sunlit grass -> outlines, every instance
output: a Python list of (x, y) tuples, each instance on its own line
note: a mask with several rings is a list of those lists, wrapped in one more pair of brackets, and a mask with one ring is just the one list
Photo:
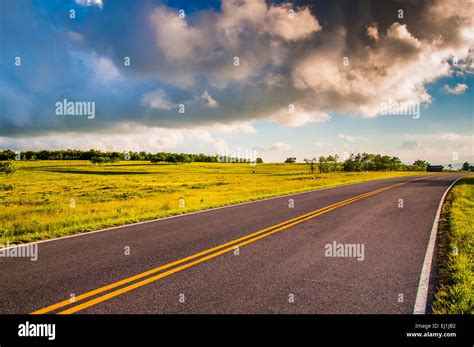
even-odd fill
[(434, 313), (445, 314), (474, 314), (474, 175), (460, 181), (449, 194), (443, 207), (442, 217), (440, 223), (440, 282), (433, 308)]
[[(385, 172), (310, 174), (304, 164), (259, 164), (255, 166), (240, 164), (199, 163), (175, 165), (154, 165), (147, 162), (123, 162), (110, 165), (97, 166), (85, 161), (21, 161), (15, 163), (19, 170), (11, 177), (0, 176), (0, 243), (11, 242), (19, 243), (50, 238), (183, 213), (290, 193), (362, 181), (417, 174), (413, 172)], [(184, 209), (179, 206), (180, 198), (184, 200)]]

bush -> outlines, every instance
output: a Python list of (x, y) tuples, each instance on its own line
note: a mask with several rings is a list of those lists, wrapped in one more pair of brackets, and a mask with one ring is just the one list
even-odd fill
[(15, 187), (15, 185), (13, 184), (4, 183), (0, 185), (0, 190), (6, 191), (10, 191), (14, 189)]
[(120, 161), (120, 158), (118, 157), (110, 157), (104, 156), (106, 157), (94, 157), (91, 159), (91, 163), (94, 164), (101, 164), (114, 163)]
[(2, 161), (4, 162), (0, 162), (0, 173), (2, 173), (6, 175), (12, 175), (16, 170), (16, 169), (12, 161)]

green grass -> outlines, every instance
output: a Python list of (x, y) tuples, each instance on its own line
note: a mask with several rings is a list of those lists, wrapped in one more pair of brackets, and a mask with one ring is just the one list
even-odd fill
[[(240, 164), (199, 163), (176, 165), (154, 165), (147, 162), (122, 162), (109, 165), (97, 166), (85, 161), (21, 161), (15, 163), (18, 172), (11, 176), (0, 176), (0, 242), (20, 243), (51, 238), (189, 212), (285, 194), (344, 184), (391, 177), (417, 174), (413, 172), (386, 172), (309, 174), (306, 164), (259, 164), (255, 166)], [(184, 200), (184, 209), (179, 206), (180, 198)]]
[(448, 195), (443, 207), (440, 223), (440, 245), (439, 249), (440, 269), (440, 279), (433, 306), (433, 312), (439, 314), (474, 314), (474, 175), (461, 180), (456, 184)]

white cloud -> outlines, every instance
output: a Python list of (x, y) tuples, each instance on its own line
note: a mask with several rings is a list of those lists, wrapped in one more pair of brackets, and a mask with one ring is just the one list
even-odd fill
[(275, 87), (280, 85), (284, 82), (285, 78), (283, 75), (275, 73), (269, 73), (262, 79), (262, 83), (266, 86), (272, 88), (270, 87)]
[(229, 133), (252, 134), (256, 134), (258, 132), (257, 131), (250, 121), (236, 121), (228, 124), (224, 124), (220, 123), (216, 124), (211, 124), (206, 127), (218, 133), (224, 133), (228, 134)]
[(421, 150), (425, 148), (418, 142), (419, 141), (414, 140), (404, 140), (402, 144), (397, 148), (400, 150)]
[(466, 135), (450, 132), (452, 133), (447, 133), (439, 135), (438, 138), (442, 140), (455, 141), (474, 141), (474, 135)]
[[(411, 163), (417, 159), (422, 159), (434, 164), (458, 164), (466, 161), (470, 162), (474, 162), (474, 135), (470, 134), (463, 134), (451, 132), (452, 133), (424, 134), (412, 134), (408, 135), (405, 141), (399, 146), (386, 152), (389, 154), (399, 156), (405, 163)], [(383, 141), (395, 143), (399, 138), (397, 135), (387, 136), (385, 136)]]
[(340, 138), (347, 141), (353, 143), (351, 142), (361, 141), (365, 141), (366, 139), (362, 137), (353, 136), (347, 135), (341, 133), (339, 134), (339, 138)]
[(367, 36), (374, 40), (374, 41), (378, 41), (379, 39), (378, 27), (376, 23), (367, 27)]
[[(72, 58), (78, 57), (93, 75), (91, 79), (86, 78), (87, 74), (77, 73), (75, 58), (55, 75), (56, 67), (46, 69), (17, 88), (3, 88), (5, 95), (32, 90), (31, 85), (36, 84), (46, 91), (45, 83), (54, 80), (49, 90), (63, 87), (62, 76), (70, 76), (69, 85), (77, 86), (77, 91), (96, 93), (105, 113), (115, 115), (97, 126), (112, 128), (116, 123), (132, 121), (150, 126), (190, 127), (196, 124), (226, 124), (233, 129), (237, 121), (250, 122), (257, 119), (271, 120), (283, 126), (294, 127), (328, 121), (333, 111), (374, 118), (380, 114), (382, 101), (430, 104), (429, 84), (443, 77), (473, 72), (472, 35), (470, 31), (471, 12), (457, 10), (464, 7), (464, 0), (430, 1), (401, 23), (380, 15), (377, 6), (359, 19), (357, 25), (349, 27), (345, 16), (335, 16), (323, 30), (312, 7), (295, 7), (295, 16), (291, 19), (289, 3), (273, 3), (263, 0), (224, 0), (219, 10), (209, 9), (194, 11), (183, 19), (179, 18), (177, 10), (164, 6), (151, 7), (147, 17), (130, 16), (130, 28), (139, 30), (118, 40), (111, 40), (107, 33), (98, 34), (104, 21), (90, 21), (91, 30), (76, 32), (61, 31), (60, 38), (78, 50), (71, 54)], [(2, 126), (4, 135), (11, 129), (16, 133), (61, 131), (68, 126), (64, 123), (58, 127), (50, 121), (48, 107), (39, 99), (42, 95), (25, 94), (29, 103), (21, 108), (23, 113), (4, 112)], [(147, 92), (141, 96), (141, 102), (151, 108), (171, 111), (176, 106), (172, 100), (186, 104), (188, 117), (175, 117), (174, 112), (161, 112), (160, 117), (149, 117), (150, 111), (131, 103), (120, 95), (131, 95), (152, 80), (160, 80), (161, 89)], [(138, 45), (136, 55), (140, 63), (119, 71), (122, 48), (132, 46), (137, 33), (143, 33), (143, 45)], [(111, 88), (98, 89), (90, 80), (105, 84), (122, 79), (125, 71), (133, 75), (129, 83), (117, 83)], [(104, 2), (81, 0), (78, 4), (102, 7)], [(461, 92), (468, 88), (459, 84), (447, 90)], [(289, 113), (286, 106), (289, 102), (296, 105), (295, 113)], [(243, 126), (243, 130), (256, 132), (251, 123)], [(91, 51), (93, 46), (102, 51), (105, 57)], [(71, 40), (84, 41), (83, 45), (71, 45)], [(233, 57), (239, 57), (240, 65), (234, 66)], [(346, 55), (349, 59), (347, 67), (342, 62)], [(171, 85), (180, 86), (167, 94)], [(341, 14), (351, 7), (341, 6)], [(107, 36), (108, 47), (101, 44)], [(116, 57), (117, 67), (109, 57)], [(144, 19), (150, 23), (136, 23)], [(352, 140), (345, 134), (348, 144)], [(455, 57), (459, 64), (452, 63)]]
[(292, 146), (288, 144), (281, 142), (276, 142), (270, 147), (274, 150), (288, 150), (292, 148)]
[(467, 92), (468, 87), (466, 84), (462, 83), (457, 83), (455, 87), (450, 87), (449, 85), (445, 84), (443, 88), (447, 94), (454, 94), (458, 95), (463, 94), (466, 90)]
[(288, 108), (283, 108), (274, 113), (270, 114), (267, 118), (281, 125), (292, 127), (297, 127), (305, 125), (311, 123), (322, 123), (328, 121), (330, 118), (330, 114), (318, 111), (307, 111), (302, 108), (298, 106), (295, 106), (294, 112), (290, 112)]
[(219, 103), (205, 90), (201, 96), (201, 100), (204, 106), (210, 108), (217, 108), (219, 105)]
[[(73, 58), (80, 60), (83, 64), (87, 71), (93, 75), (93, 79), (97, 82), (104, 85), (108, 84), (121, 78), (120, 72), (119, 71), (110, 58), (98, 55), (96, 52), (87, 53), (80, 51), (71, 51), (70, 54)], [(73, 32), (69, 32), (68, 35), (71, 39), (76, 41), (81, 42), (85, 40), (81, 34)]]
[[(258, 76), (264, 66), (273, 65), (277, 66), (283, 63), (288, 50), (284, 45), (285, 42), (296, 42), (307, 38), (322, 29), (317, 20), (311, 13), (308, 7), (300, 7), (294, 10), (294, 19), (289, 15), (290, 4), (267, 5), (265, 0), (222, 0), (221, 12), (207, 11), (202, 11), (191, 26), (186, 19), (179, 18), (178, 13), (164, 6), (156, 7), (150, 15), (150, 21), (155, 33), (156, 43), (164, 56), (167, 63), (174, 70), (178, 80), (188, 86), (193, 84), (199, 73), (205, 73), (211, 84), (217, 87), (225, 87), (229, 82), (236, 81), (242, 83), (248, 83), (250, 77)], [(234, 67), (234, 57), (239, 57), (239, 65)]]
[(312, 15), (308, 7), (298, 9), (293, 17), (289, 14), (293, 6), (289, 3), (278, 5), (272, 5), (268, 8), (265, 16), (264, 17), (265, 21), (263, 25), (264, 31), (272, 35), (277, 36), (289, 41), (292, 41), (304, 39), (308, 37), (312, 34), (321, 30), (322, 28), (316, 19)]
[(197, 27), (190, 27), (184, 19), (179, 18), (178, 14), (174, 11), (170, 11), (165, 7), (157, 7), (150, 15), (151, 22), (155, 29), (156, 39), (157, 44), (165, 54), (166, 58), (172, 61), (187, 61), (196, 58), (201, 49), (209, 48), (209, 41), (204, 32)]
[[(151, 17), (158, 45), (168, 61), (175, 61), (190, 85), (195, 81), (197, 71), (203, 72), (211, 85), (220, 88), (226, 88), (230, 82), (238, 82), (252, 87), (252, 83), (275, 93), (267, 93), (265, 103), (270, 106), (255, 117), (273, 120), (284, 126), (300, 126), (310, 123), (327, 121), (331, 112), (348, 113), (366, 118), (379, 116), (382, 112), (382, 105), (390, 101), (414, 105), (431, 103), (432, 98), (427, 89), (427, 85), (443, 77), (450, 77), (455, 70), (460, 74), (470, 71), (472, 64), (470, 35), (465, 34), (469, 27), (470, 15), (455, 11), (443, 1), (431, 1), (420, 15), (420, 25), (427, 29), (421, 31), (415, 26), (397, 22), (381, 23), (382, 31), (376, 21), (366, 25), (366, 35), (370, 38), (369, 45), (352, 48), (348, 43), (347, 28), (341, 25), (335, 30), (326, 33), (307, 7), (295, 9), (295, 19), (289, 16), (290, 4), (269, 5), (263, 0), (223, 0), (220, 12), (204, 11), (191, 22), (179, 18), (176, 13), (160, 6), (154, 10)], [(303, 106), (297, 113), (289, 115), (284, 108), (274, 111), (275, 101), (284, 102), (279, 93), (283, 90), (294, 97), (294, 102)], [(317, 32), (320, 39), (317, 45), (291, 45), (296, 41), (312, 38)], [(451, 89), (458, 93), (464, 92), (466, 87), (461, 86)], [(235, 68), (232, 60), (237, 55), (241, 64)], [(280, 67), (286, 68), (290, 73), (281, 76)], [(219, 100), (222, 110), (226, 109), (226, 100)], [(453, 56), (460, 62), (455, 68), (452, 64)], [(342, 63), (346, 55), (349, 59), (348, 67)], [(455, 0), (455, 6), (462, 6), (462, 0)]]
[[(442, 77), (449, 77), (453, 72), (453, 67), (450, 63), (455, 56), (462, 64), (457, 65), (459, 70), (468, 63), (470, 43), (468, 36), (461, 34), (469, 28), (469, 15), (448, 9), (443, 12), (448, 5), (444, 2), (435, 2), (428, 5), (428, 10), (421, 20), (426, 29), (431, 34), (425, 37), (410, 31), (406, 24), (395, 22), (388, 26), (386, 32), (379, 32), (376, 23), (367, 26), (367, 35), (372, 39), (369, 45), (348, 54), (346, 31), (342, 29), (332, 36), (332, 43), (313, 48), (313, 52), (302, 57), (293, 64), (291, 74), (293, 85), (317, 107), (322, 111), (332, 111), (345, 112), (366, 117), (374, 117), (380, 115), (381, 103), (390, 99), (400, 102), (415, 104), (421, 103), (428, 104), (432, 101), (425, 86)], [(349, 59), (349, 65), (345, 66), (342, 62), (346, 54)], [(466, 88), (461, 86), (455, 91), (462, 92)], [(454, 7), (462, 4), (458, 1)]]
[[(236, 39), (239, 34), (245, 25), (251, 25), (254, 30), (260, 34), (269, 34), (290, 41), (305, 39), (312, 34), (321, 30), (321, 27), (316, 19), (312, 15), (308, 7), (302, 7), (295, 10), (292, 9), (292, 5), (289, 3), (267, 5), (265, 0), (222, 0), (222, 15), (218, 17), (217, 27), (223, 30), (232, 38)], [(290, 15), (290, 10), (294, 11), (294, 16)]]
[(162, 89), (156, 89), (156, 90), (146, 93), (142, 96), (142, 103), (148, 106), (153, 109), (160, 109), (171, 110), (174, 106), (174, 105), (170, 99), (169, 100), (165, 93)]
[(101, 0), (75, 0), (75, 1), (78, 5), (87, 6), (97, 6), (101, 8), (103, 8), (103, 1)]
[(341, 44), (336, 44), (331, 51), (323, 54), (317, 50), (294, 65), (292, 76), (295, 87), (303, 91), (313, 92), (313, 103), (324, 109), (353, 113), (368, 117), (374, 117), (380, 114), (381, 108), (381, 103), (389, 97), (394, 100), (411, 104), (420, 103), (428, 103), (432, 100), (423, 85), (443, 76), (448, 76), (450, 72), (449, 64), (445, 61), (449, 56), (449, 52), (438, 61), (431, 60), (434, 49), (430, 44), (421, 42), (409, 33), (405, 25), (394, 23), (387, 29), (387, 33), (378, 39), (377, 43), (373, 49), (366, 50), (365, 54), (360, 57), (355, 56), (350, 58), (348, 68), (342, 64), (344, 47), (342, 43), (346, 33), (341, 30), (340, 35)]
[(84, 42), (84, 40), (85, 40), (83, 35), (79, 33), (73, 31), (69, 31), (68, 34), (69, 38), (74, 41), (80, 42)]
[(328, 155), (337, 154), (338, 152), (336, 148), (333, 144), (324, 142), (315, 142), (314, 141), (313, 146), (317, 148), (318, 152), (315, 154), (311, 154), (311, 156), (318, 157), (320, 156), (318, 155)]
[(114, 80), (118, 78), (120, 74), (117, 68), (109, 58), (104, 57), (100, 57), (93, 55), (92, 58), (91, 66), (98, 81), (106, 83)]
[(255, 147), (256, 150), (264, 152), (265, 151), (283, 151), (291, 149), (292, 147), (291, 145), (281, 142), (276, 142), (269, 146), (261, 146)]
[(21, 150), (62, 149), (66, 148), (87, 150), (91, 148), (100, 150), (123, 151), (146, 151), (153, 152), (178, 150), (180, 146), (193, 149), (186, 152), (194, 153), (201, 147), (205, 153), (215, 153), (229, 147), (221, 136), (222, 134), (239, 133), (250, 130), (248, 124), (233, 124), (225, 126), (220, 125), (185, 128), (162, 128), (156, 127), (152, 128), (131, 123), (127, 123), (113, 129), (113, 132), (103, 133), (84, 133), (66, 132), (58, 134), (24, 137), (0, 137), (0, 146), (7, 148), (12, 148)]

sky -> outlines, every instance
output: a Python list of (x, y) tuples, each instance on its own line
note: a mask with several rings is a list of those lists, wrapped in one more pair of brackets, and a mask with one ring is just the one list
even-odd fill
[[(420, 158), (432, 163), (457, 166), (466, 161), (474, 163), (473, 107), (474, 103), (473, 4), (466, 0), (400, 1), (343, 1), (325, 0), (291, 2), (256, 0), (192, 1), (66, 0), (1, 0), (0, 5), (0, 149), (25, 150), (56, 149), (89, 149), (156, 152), (161, 151), (235, 155), (254, 152), (266, 162), (278, 162), (294, 156), (298, 160), (332, 154), (345, 158), (349, 153), (368, 152), (399, 156), (406, 164)], [(94, 115), (78, 108), (68, 112), (58, 111), (58, 104), (84, 102), (94, 108)]]

